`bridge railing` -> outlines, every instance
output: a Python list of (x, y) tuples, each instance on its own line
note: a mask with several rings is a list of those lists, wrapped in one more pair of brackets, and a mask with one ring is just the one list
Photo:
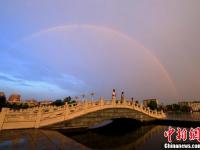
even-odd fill
[(161, 112), (150, 110), (149, 108), (145, 107), (141, 104), (128, 100), (120, 101), (122, 100), (105, 100), (102, 98), (98, 101), (90, 101), (78, 102), (75, 104), (66, 104), (63, 106), (45, 106), (30, 108), (26, 109), (14, 110), (7, 108), (3, 108), (1, 112), (0, 113), (0, 130), (3, 129), (27, 128), (36, 128), (61, 121), (80, 116), (85, 114), (86, 113), (108, 108), (126, 108), (135, 110), (143, 113), (151, 117), (155, 118), (159, 118), (161, 119), (165, 117), (165, 115), (161, 110)]

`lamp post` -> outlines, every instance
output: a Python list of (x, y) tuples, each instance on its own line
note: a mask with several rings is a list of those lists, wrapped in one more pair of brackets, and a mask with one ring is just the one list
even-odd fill
[(94, 92), (93, 92), (91, 93), (90, 93), (92, 100), (92, 102), (95, 94)]

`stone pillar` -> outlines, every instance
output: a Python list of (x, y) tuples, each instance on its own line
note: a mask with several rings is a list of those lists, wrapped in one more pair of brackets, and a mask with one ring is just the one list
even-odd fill
[(150, 114), (150, 108), (148, 107), (147, 106), (148, 114)]
[(104, 98), (102, 97), (101, 96), (99, 102), (101, 107), (102, 106), (104, 105)]
[(115, 105), (116, 103), (116, 94), (115, 89), (113, 89), (112, 94), (112, 98), (111, 102), (112, 100), (112, 105)]
[(157, 110), (154, 110), (156, 116), (157, 116), (157, 112), (158, 114)]
[(69, 106), (67, 102), (65, 102), (64, 115), (64, 121), (66, 119), (69, 113)]
[(140, 111), (143, 111), (143, 104), (139, 104), (139, 107)]
[(1, 112), (0, 113), (0, 130), (2, 130), (5, 118), (6, 115), (9, 109), (10, 108), (2, 108)]
[(166, 115), (163, 111), (164, 110), (161, 110), (161, 115), (163, 119), (164, 117), (165, 119)]
[(87, 111), (88, 107), (88, 102), (86, 101), (84, 101), (84, 110)]
[(136, 105), (135, 107), (135, 102), (133, 100), (132, 104), (132, 108), (134, 108), (135, 110)]
[(40, 123), (42, 115), (42, 109), (43, 108), (39, 107), (36, 118), (35, 127), (35, 128), (39, 128), (40, 127)]

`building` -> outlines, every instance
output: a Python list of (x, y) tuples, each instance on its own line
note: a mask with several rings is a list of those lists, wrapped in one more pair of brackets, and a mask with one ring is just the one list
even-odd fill
[(159, 100), (157, 99), (146, 99), (144, 100), (143, 101), (143, 105), (146, 107), (148, 107), (148, 104), (153, 101), (154, 102), (158, 105), (157, 106), (159, 105)]
[(19, 103), (21, 100), (21, 95), (17, 94), (11, 94), (8, 100), (9, 103)]
[(200, 111), (200, 101), (181, 101), (183, 102), (178, 102), (178, 104), (180, 105), (180, 109), (181, 108), (185, 106), (189, 107), (193, 110), (191, 111)]

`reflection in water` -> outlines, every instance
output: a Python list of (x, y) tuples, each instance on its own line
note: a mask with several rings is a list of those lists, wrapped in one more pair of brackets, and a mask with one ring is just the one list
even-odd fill
[(25, 150), (29, 149), (46, 150), (55, 150), (61, 149), (74, 150), (79, 149), (83, 150), (87, 150), (88, 148), (82, 145), (67, 137), (56, 131), (44, 130), (30, 129), (26, 129), (28, 130), (15, 130), (1, 131), (0, 134), (0, 149), (12, 150), (14, 149)]
[(167, 113), (167, 118), (171, 120), (179, 120), (194, 121), (199, 121), (200, 119), (200, 112), (195, 112), (191, 113), (185, 112), (186, 113), (182, 112), (171, 112)]
[(93, 129), (105, 126), (113, 122), (112, 120), (106, 120), (108, 121), (103, 121), (102, 123), (95, 125), (89, 128), (89, 129)]
[(163, 145), (163, 132), (166, 127), (162, 126), (149, 125), (141, 126), (141, 122), (126, 120), (114, 120), (113, 122), (106, 126), (99, 128), (92, 128), (92, 129), (73, 132), (65, 131), (57, 131), (37, 129), (17, 130), (0, 131), (0, 149), (22, 149), (26, 150), (29, 149), (46, 150), (61, 149), (74, 150), (97, 149), (107, 149), (120, 150), (124, 149), (126, 150), (131, 149), (129, 150), (140, 149), (149, 149), (149, 147), (155, 149), (160, 149)]
[[(120, 120), (115, 120), (110, 124), (104, 127), (96, 129), (89, 130), (84, 132), (74, 133), (64, 132), (66, 131), (61, 131), (63, 134), (92, 149), (106, 149), (119, 150), (126, 149), (124, 150), (143, 149), (149, 149), (149, 147), (156, 149), (162, 149), (164, 142), (163, 131), (167, 128), (166, 126), (162, 126), (148, 125), (143, 126), (138, 122), (125, 119), (118, 119)], [(151, 141), (150, 143), (148, 142)]]
[[(52, 150), (56, 149), (77, 150), (93, 149), (110, 150), (146, 150), (150, 149), (157, 150), (164, 149), (162, 145), (167, 142), (163, 135), (164, 131), (169, 127), (150, 124), (148, 125), (143, 125), (139, 122), (131, 120), (125, 119), (117, 119), (115, 120), (102, 123), (100, 129), (99, 126), (95, 126), (87, 130), (83, 130), (74, 132), (70, 131), (62, 130), (57, 131), (37, 129), (17, 130), (10, 130), (0, 131), (0, 149), (13, 150), (17, 149), (24, 150), (30, 149), (43, 150)], [(193, 120), (198, 119), (200, 113), (186, 114), (178, 114), (176, 113), (167, 115), (171, 118), (178, 118), (183, 119), (185, 118)], [(190, 141), (186, 141), (186, 143), (191, 143)]]

